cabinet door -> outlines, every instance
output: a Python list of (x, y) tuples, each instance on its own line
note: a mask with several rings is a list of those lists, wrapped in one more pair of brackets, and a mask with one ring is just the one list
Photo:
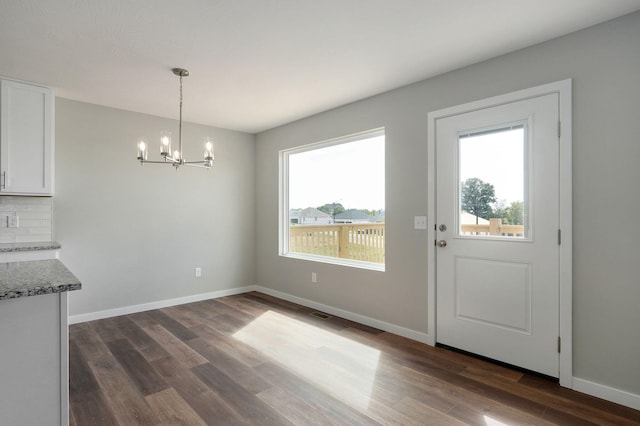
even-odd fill
[(53, 195), (53, 145), (54, 141), (53, 128), (53, 97), (50, 89), (2, 79), (0, 89), (0, 193), (30, 195)]
[(66, 293), (60, 293), (0, 300), (0, 335), (2, 346), (0, 353), (0, 425), (25, 425), (52, 426), (67, 425), (67, 385), (67, 343), (66, 318), (61, 317), (61, 297), (66, 297)]

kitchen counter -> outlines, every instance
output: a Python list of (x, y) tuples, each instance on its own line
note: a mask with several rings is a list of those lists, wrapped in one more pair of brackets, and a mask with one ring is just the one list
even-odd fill
[(54, 241), (49, 241), (45, 242), (30, 242), (8, 243), (0, 243), (0, 253), (21, 252), (31, 251), (54, 250), (58, 250), (62, 247), (60, 244)]
[(0, 300), (63, 292), (77, 290), (81, 289), (81, 283), (58, 259), (51, 259), (49, 260), (41, 260), (0, 263)]
[(0, 243), (0, 263), (31, 261), (41, 260), (58, 259), (61, 248), (61, 246), (58, 242), (52, 241), (40, 241), (38, 242), (26, 242)]
[(58, 259), (61, 246), (56, 241), (0, 244), (0, 341), (2, 345), (0, 352), (0, 425), (18, 425), (65, 426), (69, 425), (68, 328), (68, 291), (81, 289), (81, 283)]

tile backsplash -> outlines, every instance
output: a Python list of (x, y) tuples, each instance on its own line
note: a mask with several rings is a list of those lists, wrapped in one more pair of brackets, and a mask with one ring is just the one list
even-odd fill
[[(44, 197), (7, 196), (0, 196), (0, 243), (48, 241), (52, 240), (52, 197)], [(17, 221), (18, 227), (9, 227), (11, 222), (15, 223), (15, 219), (9, 216), (17, 216)]]

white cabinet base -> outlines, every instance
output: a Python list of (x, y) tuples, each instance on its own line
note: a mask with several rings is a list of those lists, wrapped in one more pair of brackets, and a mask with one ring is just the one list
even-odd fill
[(67, 292), (58, 293), (4, 300), (0, 300), (0, 339), (2, 346), (0, 354), (0, 425), (68, 425), (68, 355)]

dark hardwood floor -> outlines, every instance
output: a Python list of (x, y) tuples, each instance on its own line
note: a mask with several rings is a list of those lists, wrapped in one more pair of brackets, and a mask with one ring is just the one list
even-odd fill
[(640, 412), (566, 389), (551, 381), (441, 348), (435, 348), (336, 317), (323, 319), (313, 315), (311, 309), (258, 293), (239, 295), (74, 325), (70, 327), (70, 421), (72, 425), (373, 425), (492, 425), (553, 424), (578, 425), (640, 425)]

